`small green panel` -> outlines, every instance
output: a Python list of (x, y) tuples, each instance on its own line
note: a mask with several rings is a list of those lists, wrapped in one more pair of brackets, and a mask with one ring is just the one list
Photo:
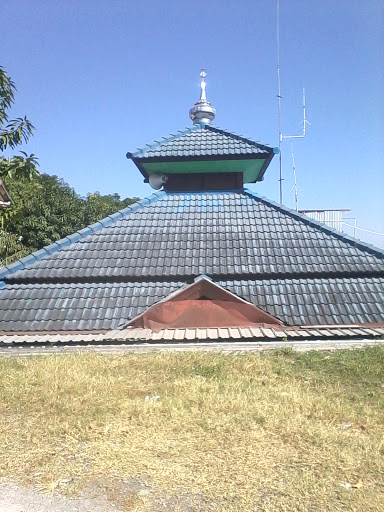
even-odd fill
[(169, 162), (143, 163), (142, 166), (148, 175), (155, 173), (166, 174), (184, 174), (207, 173), (234, 172), (243, 172), (243, 183), (252, 183), (256, 181), (261, 170), (265, 163), (265, 159), (257, 159), (247, 160), (243, 159), (241, 160), (201, 161), (177, 162)]

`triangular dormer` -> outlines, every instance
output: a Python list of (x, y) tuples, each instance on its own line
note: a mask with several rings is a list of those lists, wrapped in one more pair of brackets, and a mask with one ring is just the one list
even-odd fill
[(145, 312), (130, 321), (127, 326), (146, 328), (156, 331), (167, 328), (200, 328), (219, 327), (276, 326), (284, 325), (281, 321), (254, 305), (246, 301), (203, 276), (202, 276), (193, 283), (184, 287), (148, 308)]

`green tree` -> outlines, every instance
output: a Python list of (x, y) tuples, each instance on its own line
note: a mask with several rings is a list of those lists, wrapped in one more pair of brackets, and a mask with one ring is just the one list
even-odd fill
[(25, 247), (22, 243), (22, 237), (18, 235), (0, 230), (0, 267), (8, 264), (27, 255), (30, 251), (28, 247)]
[[(0, 153), (8, 149), (13, 150), (18, 146), (28, 141), (34, 130), (32, 123), (25, 117), (9, 119), (9, 111), (14, 104), (15, 98), (16, 87), (14, 83), (0, 65)], [(7, 158), (0, 156), (0, 178), (18, 176), (22, 176), (31, 178), (38, 174), (37, 167), (37, 160), (34, 154), (28, 155), (22, 151), (20, 155)]]
[(83, 201), (70, 186), (56, 176), (42, 174), (31, 181), (25, 176), (18, 177), (14, 176), (5, 180), (6, 185), (12, 199), (12, 205), (8, 212), (8, 218), (5, 223), (7, 231), (22, 236), (22, 243), (32, 251), (49, 244), (83, 227)]
[(79, 196), (72, 187), (56, 176), (41, 174), (32, 180), (24, 176), (15, 176), (6, 178), (5, 183), (12, 199), (12, 206), (5, 212), (7, 232), (0, 240), (0, 261), (7, 264), (29, 253), (77, 231), (137, 201), (139, 198), (131, 198), (121, 199), (118, 194), (108, 195), (102, 195), (97, 192), (93, 194), (88, 194), (86, 198)]
[(93, 223), (132, 204), (140, 198), (131, 198), (121, 199), (120, 195), (116, 193), (111, 195), (101, 195), (98, 191), (87, 195), (85, 202), (84, 215), (84, 222), (86, 226)]

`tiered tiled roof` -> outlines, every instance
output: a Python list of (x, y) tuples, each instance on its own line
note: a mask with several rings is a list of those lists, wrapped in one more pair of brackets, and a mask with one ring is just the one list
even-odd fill
[(346, 324), (377, 323), (384, 322), (384, 252), (339, 233), (287, 208), (245, 191), (234, 192), (158, 193), (5, 268), (0, 271), (0, 331), (106, 330), (117, 328), (144, 311), (148, 307), (201, 275), (207, 275), (220, 285), (289, 325)]
[(189, 161), (192, 157), (254, 155), (267, 155), (273, 153), (273, 149), (260, 143), (244, 137), (207, 124), (198, 124), (193, 126), (168, 137), (151, 145), (147, 145), (143, 148), (134, 153), (129, 155), (137, 159), (164, 158), (188, 158)]
[[(144, 176), (148, 179), (148, 174), (154, 171), (153, 164), (168, 163), (166, 172), (183, 172), (181, 164), (201, 162), (207, 163), (216, 162), (225, 171), (232, 170), (236, 173), (248, 167), (252, 161), (254, 170), (246, 175), (245, 182), (253, 182), (262, 180), (264, 173), (273, 157), (278, 150), (247, 138), (207, 124), (202, 123), (195, 125), (152, 144), (148, 144), (143, 148), (133, 153), (127, 153), (127, 157), (132, 159)], [(232, 162), (229, 168), (222, 163), (228, 160)], [(176, 162), (180, 163), (176, 169), (170, 167)]]

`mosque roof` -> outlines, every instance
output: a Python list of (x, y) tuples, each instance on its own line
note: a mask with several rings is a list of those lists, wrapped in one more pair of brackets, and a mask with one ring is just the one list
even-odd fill
[(301, 214), (245, 190), (236, 191), (172, 193), (159, 192), (109, 217), (0, 270), (0, 331), (108, 330), (117, 328), (143, 312), (147, 308), (203, 275), (232, 293), (262, 309), (287, 325), (311, 325), (379, 323), (384, 321), (384, 252), (329, 228)]
[[(156, 340), (224, 339), (251, 338), (296, 338), (320, 336), (382, 336), (384, 323), (384, 251), (342, 234), (282, 205), (259, 196), (243, 188), (243, 184), (260, 181), (276, 150), (267, 146), (210, 125), (215, 117), (215, 110), (207, 100), (205, 90), (206, 71), (201, 70), (201, 96), (189, 112), (194, 126), (128, 155), (155, 189), (164, 186), (163, 190), (22, 259), (0, 270), (0, 343), (64, 343), (124, 340), (154, 340), (158, 334), (147, 325), (155, 325), (161, 330)], [(208, 324), (201, 325), (201, 315)]]

